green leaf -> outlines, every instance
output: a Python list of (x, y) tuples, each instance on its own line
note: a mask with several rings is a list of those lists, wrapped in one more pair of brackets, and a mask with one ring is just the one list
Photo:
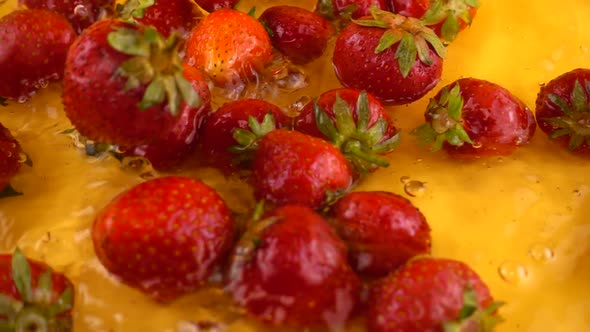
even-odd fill
[(345, 140), (352, 136), (356, 129), (356, 125), (353, 118), (351, 109), (350, 105), (341, 98), (337, 92), (333, 107), (336, 123), (336, 127), (339, 133), (343, 138)]
[(119, 74), (123, 76), (128, 78), (127, 85), (126, 83), (125, 89), (128, 90), (136, 88), (141, 84), (146, 84), (151, 81), (154, 77), (155, 73), (153, 68), (148, 59), (144, 57), (134, 57), (125, 61), (120, 65), (119, 70)]
[(189, 81), (184, 77), (181, 72), (177, 72), (174, 76), (176, 83), (176, 85), (185, 103), (191, 107), (194, 108), (201, 106), (202, 101), (197, 91), (193, 87)]
[(160, 104), (164, 101), (166, 97), (166, 93), (163, 80), (158, 78), (156, 78), (149, 84), (140, 103), (138, 105), (139, 110), (145, 110), (156, 105)]
[(372, 152), (380, 154), (383, 154), (391, 152), (399, 146), (401, 139), (401, 132), (397, 132), (395, 135), (384, 141), (378, 144), (373, 147)]
[(443, 8), (443, 0), (435, 0), (433, 3), (431, 0), (431, 5), (429, 9), (424, 14), (421, 19), (424, 25), (434, 25), (439, 23), (443, 21), (447, 15), (446, 11)]
[(428, 66), (432, 65), (434, 60), (433, 59), (430, 55), (430, 51), (429, 47), (427, 43), (424, 39), (420, 37), (415, 37), (414, 41), (416, 45), (418, 56), (422, 63), (426, 64)]
[(29, 263), (27, 259), (19, 248), (17, 247), (13, 253), (11, 265), (12, 269), (12, 277), (16, 287), (24, 302), (32, 302), (32, 296), (31, 271)]
[(411, 131), (411, 135), (416, 136), (418, 140), (418, 142), (422, 145), (427, 145), (433, 143), (437, 139), (438, 135), (431, 125), (432, 124), (428, 122), (416, 128)]
[(465, 3), (469, 6), (475, 8), (479, 8), (480, 6), (480, 1), (478, 0), (464, 0)]
[(413, 36), (408, 33), (404, 33), (395, 55), (395, 57), (398, 61), (399, 66), (403, 77), (407, 77), (415, 62), (416, 61), (417, 51)]
[(447, 51), (446, 48), (440, 39), (435, 33), (431, 31), (429, 32), (422, 32), (418, 34), (427, 41), (433, 48), (439, 57), (444, 58), (442, 59), (446, 58)]
[(374, 20), (352, 20), (352, 22), (358, 25), (366, 27), (373, 27), (382, 28), (386, 29), (390, 27), (388, 23), (382, 21)]
[(462, 320), (471, 316), (477, 311), (478, 307), (478, 303), (477, 294), (469, 285), (463, 295), (463, 307), (459, 313), (459, 320)]
[(163, 76), (162, 81), (168, 102), (168, 105), (170, 113), (175, 116), (179, 114), (182, 97), (176, 87), (176, 81), (174, 77), (170, 76)]
[(550, 94), (548, 97), (549, 100), (564, 112), (567, 116), (572, 117), (573, 117), (574, 113), (572, 109), (568, 104), (562, 97), (555, 94)]
[(357, 128), (359, 132), (363, 133), (367, 131), (369, 122), (370, 114), (368, 95), (366, 91), (362, 90), (357, 99), (356, 110), (357, 108)]
[(316, 100), (314, 103), (314, 116), (317, 128), (327, 137), (333, 142), (335, 143), (338, 141), (340, 144), (339, 134), (337, 130), (329, 116), (325, 112), (325, 111), (320, 108)]
[(455, 130), (450, 129), (452, 130), (447, 130), (444, 134), (445, 137), (447, 142), (452, 145), (455, 146), (460, 146), (464, 144), (464, 143), (459, 137)]
[(121, 20), (133, 23), (136, 21), (133, 19), (140, 19), (144, 17), (146, 9), (154, 5), (155, 1), (153, 0), (129, 0), (122, 4), (117, 4), (116, 9), (118, 16)]
[(247, 14), (248, 15), (254, 18), (256, 18), (256, 7), (254, 6), (251, 8), (250, 9)]
[(36, 302), (47, 303), (51, 302), (52, 286), (52, 271), (48, 270), (41, 274), (38, 279), (35, 296)]
[(576, 80), (572, 93), (572, 101), (575, 113), (576, 112), (580, 112), (586, 109), (588, 109), (588, 102), (587, 98), (586, 93), (579, 80)]
[(431, 151), (434, 152), (441, 150), (443, 145), (446, 140), (446, 139), (445, 135), (441, 134), (442, 135), (437, 135), (435, 140), (432, 146), (431, 147)]
[(564, 136), (569, 135), (573, 132), (569, 129), (562, 128), (554, 131), (549, 137), (552, 140)]
[(320, 15), (325, 17), (330, 20), (334, 20), (334, 9), (333, 5), (332, 0), (319, 0), (317, 6), (317, 10)]
[(441, 34), (444, 39), (448, 41), (453, 41), (456, 37), (459, 32), (459, 22), (456, 16), (452, 15), (448, 15), (441, 29)]
[(454, 129), (455, 131), (455, 132), (461, 141), (466, 142), (473, 145), (474, 144), (470, 137), (461, 124), (457, 124)]
[(464, 100), (461, 96), (460, 84), (456, 84), (450, 92), (449, 96), (448, 101), (447, 111), (449, 116), (454, 120), (459, 121), (461, 118), (464, 104)]
[(150, 56), (150, 49), (149, 44), (146, 44), (143, 40), (143, 36), (141, 32), (137, 30), (126, 28), (117, 28), (116, 30), (109, 33), (107, 37), (107, 40), (110, 46), (122, 53), (129, 55), (148, 57)]
[(60, 296), (56, 302), (48, 309), (48, 313), (50, 317), (56, 316), (66, 312), (72, 309), (73, 305), (73, 299), (74, 297), (72, 288), (68, 286)]
[(568, 149), (571, 151), (572, 151), (578, 148), (584, 143), (585, 139), (585, 138), (583, 135), (575, 134), (576, 133), (572, 134), (568, 145)]
[[(273, 113), (270, 110), (264, 117), (262, 122), (259, 127), (259, 130), (254, 132), (259, 138), (264, 136), (270, 132), (276, 129), (276, 125)], [(255, 120), (255, 118), (251, 116), (252, 119)], [(250, 123), (250, 118), (249, 120), (249, 125)]]
[(254, 141), (256, 141), (257, 138), (255, 134), (248, 130), (245, 130), (241, 128), (235, 128), (232, 132), (232, 136), (240, 146), (238, 149), (232, 150), (232, 152), (240, 152), (244, 150), (244, 147), (248, 147), (252, 145)]
[(23, 195), (23, 193), (17, 191), (9, 184), (7, 184), (5, 188), (0, 192), (0, 198), (5, 198), (19, 196)]
[(365, 145), (369, 147), (373, 146), (382, 140), (383, 136), (386, 131), (388, 126), (388, 122), (381, 118), (365, 133), (368, 135), (362, 136), (366, 139)]
[(385, 31), (380, 39), (379, 43), (375, 49), (375, 54), (381, 53), (392, 46), (397, 43), (402, 39), (402, 34), (403, 36), (402, 31), (389, 29)]

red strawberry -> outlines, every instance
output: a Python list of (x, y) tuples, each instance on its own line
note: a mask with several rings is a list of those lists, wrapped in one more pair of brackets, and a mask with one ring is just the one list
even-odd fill
[(324, 52), (327, 46), (329, 39), (334, 32), (333, 26), (323, 17), (315, 13), (303, 8), (283, 5), (284, 6), (274, 6), (269, 8), (263, 12), (259, 19), (269, 32), (272, 44), (278, 50), (295, 64), (305, 64), (320, 57)]
[(393, 12), (404, 16), (418, 18), (422, 19), (425, 24), (434, 30), (439, 37), (449, 42), (453, 41), (459, 32), (471, 24), (479, 6), (479, 0), (389, 0), (391, 8)]
[(232, 8), (236, 6), (238, 4), (239, 0), (196, 0), (195, 2), (203, 9), (207, 11), (208, 12), (212, 12), (220, 9), (227, 8)]
[(590, 155), (590, 69), (579, 68), (563, 74), (552, 80), (541, 88), (536, 101), (536, 118), (540, 128), (544, 132), (553, 140), (566, 147), (571, 151), (578, 154)]
[(352, 183), (352, 176), (350, 168), (345, 158), (335, 146), (323, 140), (294, 131), (279, 129), (270, 132), (261, 139), (253, 161), (253, 170), (252, 181), (256, 198), (260, 200), (266, 200), (279, 205), (290, 204), (302, 204), (318, 210), (334, 194), (348, 190)]
[(471, 78), (464, 78), (450, 84), (442, 89), (430, 102), (425, 114), (426, 124), (412, 131), (424, 144), (432, 144), (432, 150), (436, 151), (443, 147), (455, 158), (471, 159), (483, 156), (510, 155), (519, 146), (527, 144), (535, 132), (536, 125), (533, 114), (524, 103), (514, 96), (506, 89), (498, 85), (487, 81)]
[(231, 267), (229, 289), (235, 302), (256, 318), (272, 325), (288, 325), (298, 327), (325, 325), (336, 328), (341, 327), (357, 307), (360, 295), (361, 284), (358, 278), (347, 264), (345, 246), (323, 218), (307, 207), (298, 205), (288, 205), (276, 209), (246, 232), (235, 249)]
[(318, 0), (315, 9), (319, 14), (331, 20), (338, 18), (342, 18), (346, 20), (351, 19), (357, 19), (363, 16), (370, 15), (370, 7), (375, 6), (379, 9), (387, 9), (386, 0)]
[(82, 135), (94, 141), (123, 146), (134, 146), (158, 142), (172, 130), (186, 116), (193, 119), (197, 115), (201, 101), (198, 94), (200, 87), (199, 81), (188, 81), (195, 76), (184, 70), (176, 49), (179, 41), (174, 35), (165, 42), (153, 27), (144, 29), (114, 20), (103, 20), (90, 27), (78, 38), (69, 51), (65, 70), (63, 100), (64, 109), (71, 122)]
[(398, 195), (387, 192), (353, 192), (341, 197), (331, 208), (330, 213), (342, 238), (349, 246), (352, 265), (356, 271), (376, 276), (387, 274), (402, 265), (411, 258), (418, 255), (430, 253), (431, 241), (430, 228), (423, 214), (408, 200)]
[(379, 166), (387, 167), (390, 162), (378, 156), (390, 152), (398, 145), (400, 136), (398, 130), (393, 124), (381, 103), (373, 96), (357, 89), (347, 88), (342, 88), (324, 92), (318, 99), (307, 104), (296, 118), (294, 129), (309, 135), (329, 140), (337, 146), (361, 173), (374, 170)]
[(146, 181), (117, 196), (96, 218), (91, 231), (96, 254), (106, 269), (119, 278), (126, 284), (142, 291), (157, 301), (169, 301), (199, 288), (216, 268), (231, 248), (234, 232), (233, 219), (231, 213), (219, 195), (211, 188), (196, 179), (170, 176)]
[[(284, 127), (289, 124), (289, 120), (279, 107), (263, 100), (253, 99), (242, 99), (225, 104), (209, 116), (201, 132), (200, 144), (202, 153), (207, 162), (227, 172), (231, 172), (242, 166), (243, 162), (250, 159), (249, 153), (257, 148), (259, 138), (274, 129)], [(247, 152), (245, 156), (240, 152)]]
[(15, 139), (7, 128), (0, 124), (0, 194), (8, 185), (10, 180), (19, 172), (21, 165), (21, 157), (22, 151), (19, 142)]
[(470, 331), (491, 332), (500, 321), (499, 317), (494, 314), (501, 304), (494, 303), (487, 286), (471, 268), (462, 262), (446, 259), (426, 258), (422, 257), (411, 261), (382, 280), (372, 287), (369, 295), (367, 324), (369, 332), (431, 332), (454, 331)]
[(38, 89), (47, 85), (49, 81), (60, 80), (63, 74), (66, 55), (70, 46), (76, 37), (76, 33), (68, 22), (61, 15), (45, 10), (18, 10), (0, 18), (0, 71), (2, 75), (0, 82), (0, 96), (20, 101), (24, 101)]
[(74, 288), (71, 282), (62, 274), (57, 273), (44, 263), (29, 259), (17, 248), (13, 255), (5, 254), (0, 254), (0, 325), (3, 331), (50, 331), (69, 332), (73, 330), (72, 323), (71, 310), (74, 304)]
[(441, 42), (433, 32), (416, 19), (390, 13), (385, 11), (374, 9), (372, 18), (368, 17), (355, 21), (342, 30), (337, 39), (333, 56), (333, 62), (337, 77), (344, 86), (366, 90), (387, 105), (396, 105), (410, 103), (420, 98), (436, 86), (440, 79), (442, 72), (442, 65), (446, 50)]
[(203, 71), (218, 85), (240, 86), (246, 81), (253, 78), (267, 66), (272, 59), (272, 48), (268, 34), (260, 22), (247, 14), (231, 9), (220, 9), (209, 15), (194, 28), (187, 42), (186, 56), (190, 64)]

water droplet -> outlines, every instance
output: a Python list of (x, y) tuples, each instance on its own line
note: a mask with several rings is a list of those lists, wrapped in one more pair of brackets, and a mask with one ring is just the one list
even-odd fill
[(17, 102), (22, 104), (23, 103), (27, 102), (27, 101), (29, 98), (30, 97), (26, 95), (22, 95), (18, 97)]
[(400, 182), (403, 184), (407, 184), (411, 180), (409, 176), (403, 176), (400, 178)]
[(75, 16), (84, 17), (88, 17), (88, 15), (89, 13), (87, 8), (83, 5), (77, 5), (74, 9), (74, 14)]
[(541, 244), (535, 244), (530, 247), (529, 252), (528, 252), (530, 257), (537, 262), (546, 263), (554, 259), (555, 255), (553, 249), (545, 245)]
[(499, 266), (498, 272), (501, 278), (508, 283), (517, 284), (523, 281), (528, 278), (528, 271), (525, 265), (517, 262), (511, 261), (506, 261)]
[(415, 180), (411, 180), (406, 183), (405, 183), (404, 187), (405, 193), (412, 197), (422, 196), (426, 191), (426, 184), (423, 182)]
[(27, 162), (28, 158), (29, 159), (27, 155), (25, 153), (21, 152), (19, 153), (19, 157), (18, 161), (19, 163), (23, 163)]
[(474, 142), (472, 145), (473, 148), (478, 149), (482, 147), (482, 146), (481, 142)]

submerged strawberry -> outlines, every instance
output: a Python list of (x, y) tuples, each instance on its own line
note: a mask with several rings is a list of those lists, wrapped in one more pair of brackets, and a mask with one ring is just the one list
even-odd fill
[(525, 104), (504, 88), (494, 83), (474, 78), (464, 78), (450, 84), (442, 89), (430, 102), (425, 115), (426, 123), (412, 132), (425, 144), (432, 144), (432, 150), (436, 151), (443, 148), (452, 156), (458, 158), (471, 159), (484, 156), (509, 155), (514, 152), (517, 147), (527, 144), (534, 134), (536, 126), (533, 114)]
[(234, 251), (229, 277), (229, 289), (235, 302), (246, 309), (249, 314), (260, 320), (273, 325), (301, 327), (326, 326), (334, 328), (341, 327), (352, 315), (358, 304), (360, 296), (361, 284), (358, 278), (347, 264), (345, 246), (324, 219), (308, 207), (297, 205), (287, 205), (274, 210), (247, 230)]
[(8, 186), (10, 180), (19, 172), (21, 165), (21, 157), (22, 151), (19, 142), (15, 139), (7, 128), (0, 124), (0, 193)]
[(23, 101), (32, 95), (38, 89), (45, 86), (51, 81), (57, 81), (63, 76), (64, 66), (68, 49), (76, 37), (76, 33), (66, 19), (56, 13), (45, 10), (32, 9), (14, 11), (7, 15), (0, 18), (0, 70), (1, 74), (0, 85), (0, 97)]
[(372, 94), (385, 104), (390, 105), (397, 105), (409, 103), (419, 99), (436, 86), (440, 79), (442, 72), (443, 59), (446, 53), (446, 49), (432, 30), (424, 26), (418, 19), (409, 18), (373, 8), (371, 17), (362, 18), (353, 22), (341, 31), (337, 39), (332, 60), (337, 77), (344, 86), (365, 90)]
[(230, 250), (234, 234), (234, 227), (232, 215), (222, 199), (213, 189), (196, 179), (170, 176), (146, 181), (119, 195), (102, 210), (95, 220), (92, 229), (92, 236), (96, 255), (107, 270), (119, 278), (126, 284), (140, 290), (156, 300), (164, 302), (169, 301), (195, 290), (202, 286)]
[(369, 332), (422, 332), (467, 331), (492, 332), (501, 319), (495, 314), (501, 303), (494, 303), (488, 288), (476, 273), (464, 263), (449, 259), (419, 258), (411, 261), (374, 285), (370, 292), (368, 303), (368, 316), (367, 323)]
[(25, 331), (30, 332), (69, 332), (73, 331), (71, 311), (74, 304), (74, 288), (72, 284), (63, 274), (57, 273), (44, 263), (29, 259), (17, 248), (13, 255), (5, 254), (0, 254), (0, 324), (2, 331), (11, 332)]
[(547, 134), (550, 138), (575, 153), (586, 155), (590, 155), (590, 69), (579, 68), (558, 76), (542, 87), (536, 99), (536, 119), (541, 130)]

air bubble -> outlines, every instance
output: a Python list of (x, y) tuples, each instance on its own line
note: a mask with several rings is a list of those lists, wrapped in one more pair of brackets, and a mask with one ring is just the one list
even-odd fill
[(472, 145), (473, 148), (478, 149), (482, 147), (482, 144), (479, 142), (474, 142)]
[(20, 151), (19, 156), (18, 162), (20, 163), (24, 163), (28, 161), (29, 159), (29, 158), (25, 153), (21, 152)]
[(517, 262), (510, 261), (506, 261), (499, 266), (498, 271), (501, 278), (505, 281), (512, 284), (517, 284), (527, 279), (528, 277), (528, 271), (525, 265)]
[(404, 184), (404, 189), (405, 193), (412, 197), (416, 197), (421, 196), (426, 192), (426, 184), (423, 182), (415, 180), (411, 180)]
[(400, 176), (400, 181), (402, 184), (406, 184), (411, 181), (411, 178), (408, 176), (402, 176), (401, 178)]
[(87, 8), (83, 5), (77, 5), (74, 9), (74, 15), (80, 17), (88, 17), (89, 13)]
[(555, 256), (553, 249), (545, 245), (541, 244), (535, 244), (530, 247), (529, 252), (528, 252), (530, 257), (537, 262), (546, 263), (553, 260)]

